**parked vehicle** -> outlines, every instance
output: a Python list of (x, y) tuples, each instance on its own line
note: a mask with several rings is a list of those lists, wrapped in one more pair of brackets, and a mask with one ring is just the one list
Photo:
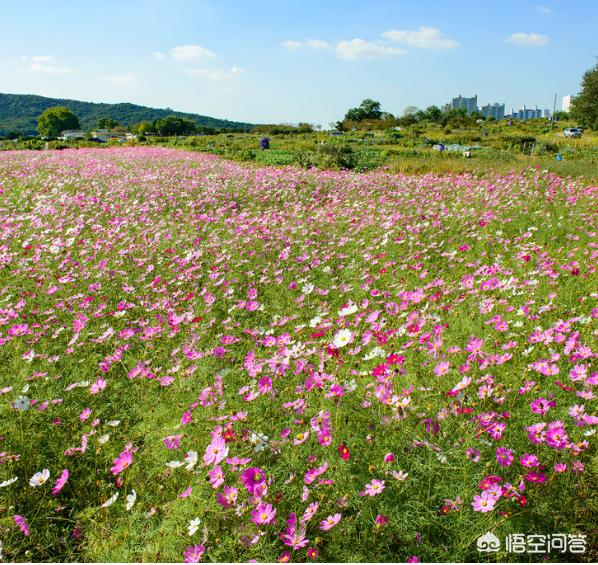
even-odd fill
[(578, 138), (582, 137), (583, 129), (578, 127), (576, 128), (566, 128), (563, 133), (566, 138)]

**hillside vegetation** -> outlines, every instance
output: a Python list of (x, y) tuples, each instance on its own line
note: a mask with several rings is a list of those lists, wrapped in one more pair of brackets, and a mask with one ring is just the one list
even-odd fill
[(169, 116), (175, 116), (189, 119), (201, 126), (211, 127), (219, 129), (246, 130), (251, 128), (253, 124), (232, 121), (195, 114), (182, 112), (177, 112), (170, 109), (157, 109), (129, 103), (110, 104), (86, 102), (74, 100), (51, 98), (36, 95), (4, 94), (0, 93), (0, 136), (7, 136), (13, 133), (25, 135), (37, 135), (37, 121), (42, 112), (48, 108), (58, 106), (63, 106), (69, 108), (79, 117), (83, 130), (95, 128), (99, 118), (113, 118), (123, 125), (130, 125), (145, 121), (150, 122)]

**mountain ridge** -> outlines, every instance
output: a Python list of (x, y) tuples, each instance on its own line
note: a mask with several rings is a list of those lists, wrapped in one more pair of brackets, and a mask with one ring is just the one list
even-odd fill
[(144, 121), (153, 121), (170, 115), (191, 119), (200, 126), (238, 131), (250, 130), (254, 124), (223, 119), (186, 112), (173, 111), (169, 108), (163, 109), (149, 107), (126, 102), (111, 104), (47, 97), (31, 94), (16, 94), (0, 93), (0, 136), (7, 136), (11, 134), (30, 135), (37, 135), (37, 119), (45, 109), (55, 106), (64, 106), (70, 109), (79, 117), (82, 129), (87, 130), (93, 129), (101, 117), (116, 119), (123, 125), (128, 126)]

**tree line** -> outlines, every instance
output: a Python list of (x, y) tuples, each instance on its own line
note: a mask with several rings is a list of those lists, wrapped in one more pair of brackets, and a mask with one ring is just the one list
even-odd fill
[[(140, 135), (154, 134), (164, 137), (190, 135), (201, 133), (208, 134), (217, 133), (221, 130), (212, 127), (199, 125), (194, 121), (190, 119), (172, 115), (152, 121), (143, 121), (128, 127), (123, 126), (119, 121), (109, 117), (101, 117), (96, 124), (96, 130), (107, 130), (126, 131)], [(70, 108), (57, 106), (46, 109), (39, 117), (37, 125), (37, 130), (42, 137), (58, 137), (65, 130), (79, 130), (81, 126), (79, 118)]]

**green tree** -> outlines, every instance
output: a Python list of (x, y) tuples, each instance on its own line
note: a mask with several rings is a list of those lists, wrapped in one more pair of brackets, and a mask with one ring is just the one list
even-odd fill
[(434, 105), (432, 105), (425, 109), (426, 119), (427, 119), (436, 123), (439, 121), (442, 115), (442, 112), (440, 108)]
[(382, 114), (381, 106), (380, 102), (375, 101), (371, 99), (364, 99), (359, 107), (348, 110), (345, 116), (344, 120), (347, 121), (359, 122), (365, 120), (377, 120), (381, 118)]
[(197, 126), (195, 122), (186, 118), (182, 118), (175, 116), (168, 116), (156, 121), (155, 126), (159, 135), (164, 136), (185, 135), (195, 133)]
[(582, 81), (582, 88), (580, 94), (572, 99), (571, 115), (583, 125), (598, 131), (598, 62), (594, 67), (584, 73)]
[(120, 123), (116, 120), (112, 118), (107, 117), (103, 117), (98, 120), (96, 128), (101, 129), (112, 129), (120, 125)]
[(76, 129), (80, 129), (80, 121), (76, 114), (66, 107), (52, 107), (45, 110), (40, 116), (38, 120), (37, 129), (41, 136), (58, 137), (62, 131)]

